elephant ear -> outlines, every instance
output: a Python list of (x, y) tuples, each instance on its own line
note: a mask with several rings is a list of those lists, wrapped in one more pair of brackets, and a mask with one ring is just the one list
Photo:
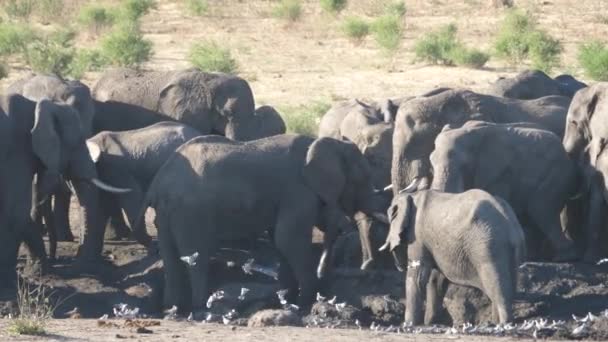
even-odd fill
[(31, 130), (32, 138), (32, 147), (34, 152), (44, 165), (49, 172), (59, 173), (60, 165), (60, 139), (56, 131), (54, 113), (54, 105), (50, 100), (44, 99), (38, 102), (35, 109), (34, 125)]
[[(487, 133), (477, 142), (479, 147), (476, 154), (475, 160), (477, 163), (475, 166), (475, 179), (477, 182), (476, 187), (484, 188), (486, 186), (493, 183), (502, 174), (507, 171), (515, 156), (512, 148), (508, 147), (504, 140), (506, 138), (492, 133), (490, 129), (488, 133)], [(488, 161), (493, 161), (490, 163), (486, 162)]]
[(333, 204), (337, 203), (346, 183), (346, 177), (343, 162), (343, 157), (340, 152), (338, 144), (348, 144), (332, 138), (325, 137), (315, 140), (309, 147), (303, 169), (303, 176), (307, 183), (321, 198), (326, 204)]
[(96, 143), (90, 140), (87, 140), (86, 143), (87, 148), (89, 152), (91, 158), (94, 163), (97, 163), (99, 159), (101, 154), (101, 150), (100, 146)]
[[(388, 248), (389, 252), (400, 246), (403, 241), (408, 242), (409, 230), (413, 228), (413, 197), (409, 194), (402, 194), (398, 196), (404, 196), (405, 200), (401, 203), (391, 206), (388, 211), (390, 222), (390, 227), (385, 244), (379, 249), (382, 251)], [(403, 204), (403, 208), (398, 207)]]

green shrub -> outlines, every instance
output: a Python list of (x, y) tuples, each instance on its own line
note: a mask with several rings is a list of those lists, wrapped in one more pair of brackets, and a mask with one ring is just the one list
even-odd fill
[(189, 12), (194, 15), (201, 16), (207, 13), (208, 9), (208, 4), (206, 0), (185, 0), (186, 4), (186, 6)]
[(368, 35), (370, 30), (369, 25), (366, 21), (358, 17), (348, 17), (344, 21), (342, 29), (346, 36), (354, 42), (359, 43)]
[(372, 25), (372, 30), (375, 39), (378, 44), (389, 53), (397, 52), (395, 51), (400, 47), (403, 30), (401, 20), (402, 19), (397, 16), (389, 14), (386, 14), (376, 19)]
[(91, 49), (83, 49), (78, 51), (71, 64), (69, 68), (68, 76), (74, 79), (81, 79), (87, 71), (100, 71), (104, 66), (108, 65), (108, 61), (99, 50)]
[(583, 44), (579, 47), (578, 60), (586, 75), (596, 81), (608, 81), (608, 47), (600, 41), (595, 40)]
[(500, 26), (494, 45), (495, 50), (498, 57), (508, 60), (512, 64), (519, 64), (528, 58), (532, 62), (533, 67), (548, 72), (559, 63), (562, 50), (561, 43), (543, 31), (538, 29), (535, 21), (530, 15), (522, 11), (513, 9), (509, 11)]
[(302, 12), (301, 2), (298, 0), (281, 0), (281, 2), (274, 8), (273, 13), (275, 17), (284, 19), (289, 21), (294, 22), (300, 19)]
[(42, 282), (35, 286), (30, 286), (23, 282), (18, 284), (18, 291), (17, 302), (19, 313), (16, 317), (9, 320), (7, 329), (9, 333), (17, 335), (42, 335), (46, 333), (46, 326), (49, 320), (52, 319), (55, 308), (51, 303), (50, 296), (42, 285)]
[(316, 101), (308, 105), (294, 106), (279, 108), (279, 110), (286, 124), (288, 133), (302, 134), (314, 137), (317, 135), (319, 124), (322, 116), (331, 108), (331, 104), (321, 101)]
[(7, 23), (0, 23), (0, 55), (8, 55), (22, 52), (25, 48), (32, 40), (36, 39), (37, 35), (30, 27), (23, 24), (10, 23), (6, 22)]
[(101, 48), (102, 54), (109, 64), (127, 67), (137, 67), (146, 61), (148, 61), (152, 54), (152, 42), (144, 38), (136, 23), (124, 23), (116, 27), (106, 36), (101, 40)]
[(36, 0), (4, 0), (4, 4), (3, 6), (4, 10), (9, 17), (17, 19), (23, 19), (27, 20), (33, 12)]
[(395, 16), (401, 17), (405, 16), (407, 9), (404, 1), (394, 1), (396, 2), (392, 2), (387, 5), (386, 6), (385, 12), (388, 14), (397, 15)]
[(156, 0), (123, 0), (120, 6), (120, 13), (124, 19), (135, 21), (148, 13), (151, 9), (156, 8)]
[(459, 46), (452, 50), (450, 54), (454, 64), (478, 69), (483, 67), (486, 64), (490, 57), (487, 53), (474, 49), (467, 48), (463, 46)]
[(75, 36), (74, 31), (65, 30), (61, 30), (52, 33), (49, 35), (36, 40), (28, 44), (24, 52), (25, 61), (31, 69), (37, 72), (44, 73), (53, 73), (61, 76), (66, 75), (69, 71), (70, 66), (74, 58), (75, 50), (72, 45), (72, 41)]
[(93, 33), (97, 35), (104, 29), (112, 26), (116, 19), (116, 13), (103, 6), (98, 5), (94, 4), (89, 4), (89, 5), (82, 7), (79, 13), (78, 17), (78, 21), (82, 26), (86, 27)]
[(436, 31), (430, 32), (426, 34), (415, 43), (415, 54), (417, 60), (423, 60), (433, 64), (454, 65), (458, 65), (476, 68), (481, 68), (489, 59), (488, 55), (476, 49), (467, 48), (456, 36), (457, 28), (455, 24), (450, 24), (440, 28)]
[(334, 13), (338, 13), (342, 11), (346, 6), (347, 4), (347, 0), (320, 0), (321, 8), (328, 12)]
[(230, 51), (227, 49), (214, 42), (204, 42), (192, 46), (189, 53), (189, 62), (195, 67), (203, 71), (211, 72), (237, 73), (237, 63), (231, 55)]
[(56, 22), (60, 20), (66, 16), (66, 13), (64, 11), (64, 0), (38, 0), (38, 7), (36, 11), (41, 18), (46, 22)]

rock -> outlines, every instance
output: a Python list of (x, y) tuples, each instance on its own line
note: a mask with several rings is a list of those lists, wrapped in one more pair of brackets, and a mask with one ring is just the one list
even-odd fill
[(384, 324), (389, 324), (398, 325), (403, 320), (405, 308), (404, 304), (385, 295), (381, 296), (370, 295), (362, 297), (361, 301), (362, 303), (362, 308), (370, 311), (373, 318), (374, 319), (383, 323)]
[(249, 320), (247, 326), (250, 327), (257, 327), (280, 326), (302, 326), (302, 320), (298, 314), (292, 311), (288, 310), (262, 310), (254, 314)]
[(327, 302), (317, 302), (312, 307), (309, 315), (305, 319), (305, 321), (311, 321), (316, 318), (318, 320), (320, 319), (326, 321), (336, 321), (354, 322), (355, 320), (364, 321), (369, 321), (369, 315), (365, 315), (361, 310), (351, 305), (344, 303), (331, 304)]

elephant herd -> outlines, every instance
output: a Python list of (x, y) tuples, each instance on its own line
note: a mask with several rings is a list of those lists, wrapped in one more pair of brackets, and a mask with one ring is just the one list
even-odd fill
[[(291, 302), (308, 309), (328, 269), (335, 263), (334, 246), (341, 232), (359, 230), (363, 269), (384, 267), (378, 253), (390, 250), (396, 267), (406, 273), (406, 323), (431, 323), (447, 281), (481, 289), (491, 299), (495, 319), (502, 323), (511, 321), (517, 266), (526, 260), (594, 261), (607, 254), (606, 221), (608, 162), (608, 85), (601, 83), (588, 86), (565, 74), (554, 79), (538, 71), (526, 71), (515, 77), (497, 80), (484, 95), (464, 89), (438, 88), (421, 95), (366, 102), (356, 99), (335, 104), (321, 119), (317, 138), (285, 133), (286, 127), (279, 113), (270, 106), (257, 107), (249, 84), (237, 76), (193, 70), (147, 71), (116, 69), (105, 72), (93, 87), (51, 75), (31, 75), (11, 85), (2, 98), (0, 124), (0, 291), (15, 291), (17, 252), (22, 241), (44, 270), (47, 257), (41, 234), (48, 231), (51, 259), (55, 257), (57, 241), (73, 239), (69, 225), (70, 195), (76, 194), (82, 219), (76, 267), (93, 268), (100, 262), (107, 222), (120, 235), (130, 235), (154, 254), (157, 246), (164, 264), (164, 305), (185, 313), (203, 309), (209, 294), (209, 261), (222, 242), (269, 234), (280, 258), (279, 280)], [(154, 208), (158, 243), (147, 234), (143, 216), (148, 208)], [(314, 226), (324, 233), (321, 258), (315, 258), (312, 240)], [(380, 229), (387, 242), (380, 248), (370, 237)], [(195, 262), (183, 263), (183, 256), (199, 255)]]

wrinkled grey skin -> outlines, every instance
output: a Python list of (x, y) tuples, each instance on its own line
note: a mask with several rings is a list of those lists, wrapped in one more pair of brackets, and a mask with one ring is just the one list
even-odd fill
[[(176, 304), (181, 310), (200, 309), (209, 295), (208, 280), (208, 263), (216, 248), (218, 241), (236, 239), (259, 234), (273, 228), (274, 241), (281, 255), (280, 280), (289, 291), (289, 300), (295, 300), (299, 291), (298, 304), (304, 306), (311, 304), (317, 289), (312, 244), (312, 227), (317, 226), (331, 235), (338, 235), (330, 230), (342, 225), (347, 216), (351, 217), (359, 211), (368, 213), (373, 192), (370, 177), (369, 166), (354, 144), (327, 138), (314, 139), (298, 135), (280, 135), (250, 142), (238, 142), (217, 136), (196, 137), (180, 147), (159, 170), (150, 186), (144, 202), (144, 209), (149, 205), (155, 209), (160, 251), (165, 269), (164, 303), (168, 308)], [(195, 252), (200, 253), (196, 265), (187, 268), (179, 256), (191, 255)], [(330, 252), (333, 239), (325, 239), (324, 253), (326, 260), (331, 260)]]
[[(42, 99), (49, 99), (57, 103), (68, 105), (78, 113), (82, 131), (85, 137), (90, 137), (92, 133), (92, 124), (95, 111), (94, 104), (88, 87), (80, 82), (73, 80), (65, 80), (55, 75), (49, 74), (30, 74), (25, 77), (11, 84), (7, 89), (7, 94), (19, 94), (33, 101), (38, 101)], [(65, 184), (60, 184), (54, 192), (55, 211), (51, 212), (51, 198), (47, 200), (37, 212), (44, 217), (49, 229), (49, 234), (57, 234), (57, 238), (61, 241), (73, 241), (73, 237), (69, 223), (69, 207), (71, 192)], [(35, 220), (40, 221), (43, 217), (39, 217)]]
[[(405, 290), (405, 321), (416, 325), (431, 324), (442, 302), (443, 294), (440, 288), (446, 288), (435, 281), (429, 282), (432, 271), (437, 271), (451, 282), (456, 284), (475, 287), (483, 291), (492, 300), (493, 318), (500, 323), (506, 323), (513, 320), (512, 304), (516, 292), (517, 268), (525, 259), (525, 238), (521, 227), (511, 207), (501, 198), (493, 196), (482, 190), (474, 189), (462, 193), (452, 194), (431, 190), (423, 190), (413, 193), (401, 193), (394, 198), (388, 214), (391, 219), (391, 225), (384, 249), (388, 248), (393, 254), (398, 268), (406, 271)], [(423, 317), (423, 305), (426, 296), (426, 313)]]
[(568, 203), (567, 223), (569, 232), (585, 252), (584, 261), (595, 262), (601, 255), (602, 243), (600, 239), (601, 232), (606, 230), (606, 220), (605, 213), (608, 208), (605, 196), (606, 182), (605, 174), (607, 174), (605, 158), (605, 142), (608, 138), (608, 83), (603, 82), (582, 89), (575, 94), (568, 112), (565, 132), (563, 143), (566, 151), (572, 160), (576, 161), (585, 176), (583, 182), (587, 188), (583, 198)]
[(495, 96), (515, 99), (528, 100), (540, 98), (545, 96), (558, 95), (567, 96), (561, 91), (559, 83), (540, 70), (526, 70), (513, 77), (501, 77), (491, 84), (487, 94)]
[(115, 101), (138, 106), (164, 115), (174, 120), (187, 124), (205, 134), (219, 134), (235, 140), (246, 141), (263, 137), (251, 123), (254, 119), (255, 104), (252, 92), (248, 83), (240, 77), (219, 73), (207, 73), (194, 69), (190, 69), (170, 71), (139, 71), (127, 69), (113, 69), (105, 73), (96, 84), (93, 89), (93, 95), (96, 100), (102, 102)]
[(560, 89), (561, 95), (573, 98), (577, 91), (587, 87), (587, 84), (584, 83), (577, 80), (572, 76), (567, 74), (563, 74), (554, 78), (555, 81), (558, 82), (558, 86)]
[(32, 203), (38, 203), (50, 194), (34, 191), (32, 184), (35, 174), (46, 189), (54, 189), (59, 181), (60, 174), (72, 182), (82, 208), (86, 229), (81, 232), (79, 252), (79, 261), (87, 261), (98, 258), (101, 253), (103, 231), (95, 225), (96, 212), (97, 190), (91, 183), (97, 178), (94, 164), (90, 157), (77, 113), (70, 106), (58, 104), (48, 100), (33, 102), (18, 94), (2, 97), (2, 112), (0, 116), (0, 130), (5, 140), (0, 148), (3, 159), (0, 165), (0, 230), (0, 288), (14, 289), (16, 279), (15, 268), (19, 244), (24, 240), (35, 257), (42, 260), (43, 264), (46, 257), (40, 229), (33, 221)]
[(183, 124), (172, 122), (161, 122), (145, 128), (122, 132), (102, 132), (87, 140), (90, 149), (98, 149), (99, 153), (95, 161), (98, 174), (100, 179), (105, 182), (119, 187), (131, 189), (130, 193), (117, 195), (107, 193), (102, 195), (100, 203), (100, 224), (105, 225), (110, 215), (116, 215), (115, 222), (123, 221), (122, 211), (124, 211), (127, 221), (128, 227), (132, 230), (137, 241), (145, 246), (150, 246), (151, 238), (147, 233), (143, 224), (135, 227), (134, 223), (149, 185), (157, 171), (175, 150), (188, 140), (201, 135), (198, 131)]
[(469, 121), (460, 128), (444, 130), (436, 139), (435, 148), (430, 157), (433, 173), (432, 189), (452, 193), (456, 193), (475, 188), (487, 191), (491, 194), (505, 199), (513, 208), (526, 230), (528, 243), (531, 243), (530, 258), (539, 258), (534, 252), (540, 250), (536, 240), (530, 237), (533, 229), (542, 233), (550, 242), (554, 251), (553, 261), (568, 261), (577, 258), (577, 253), (571, 240), (564, 235), (560, 222), (560, 214), (568, 198), (576, 195), (579, 189), (576, 166), (567, 156), (559, 138), (554, 134), (529, 123), (517, 124), (499, 124), (477, 121)]
[(509, 99), (477, 94), (467, 90), (459, 89), (452, 89), (443, 91), (425, 98), (418, 98), (408, 101), (400, 106), (395, 123), (395, 129), (393, 135), (393, 155), (391, 171), (391, 177), (394, 194), (404, 188), (416, 178), (431, 176), (429, 157), (434, 148), (434, 140), (444, 126), (458, 127), (470, 120), (480, 120), (499, 123), (524, 122), (530, 122), (535, 123), (555, 133), (561, 137), (563, 133), (565, 119), (570, 99), (566, 97), (556, 96), (551, 96), (533, 100), (523, 100)]
[(255, 110), (252, 130), (254, 130), (261, 137), (268, 137), (276, 135), (285, 134), (286, 132), (286, 125), (279, 112), (272, 106), (265, 105), (259, 107)]

